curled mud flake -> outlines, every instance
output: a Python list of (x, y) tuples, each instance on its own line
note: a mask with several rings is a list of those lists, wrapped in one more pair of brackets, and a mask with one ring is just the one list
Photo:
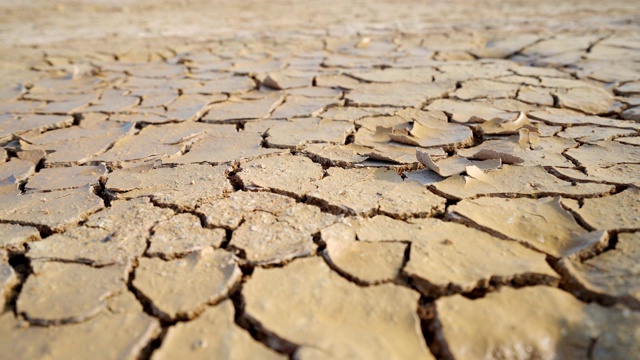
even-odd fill
[(285, 102), (281, 105), (271, 114), (271, 118), (278, 119), (286, 119), (302, 117), (310, 117), (317, 116), (325, 109), (330, 106), (337, 106), (341, 104), (338, 100), (330, 98), (317, 98), (292, 95), (288, 95)]
[(103, 208), (104, 206), (102, 199), (94, 194), (89, 186), (77, 189), (45, 193), (37, 193), (20, 195), (16, 193), (0, 194), (0, 220), (7, 222), (13, 222), (32, 225), (47, 231), (58, 232), (78, 223), (89, 215)]
[(547, 263), (544, 255), (524, 247), (518, 243), (502, 240), (483, 232), (459, 224), (433, 219), (420, 219), (414, 221), (413, 231), (409, 235), (413, 236), (410, 259), (402, 272), (413, 279), (415, 286), (426, 296), (439, 296), (476, 290), (484, 290), (507, 284), (524, 285), (537, 283), (554, 284), (558, 283), (558, 277)]
[(537, 165), (546, 166), (572, 167), (574, 165), (562, 155), (563, 151), (577, 146), (577, 143), (571, 139), (565, 139), (553, 137), (540, 138), (537, 132), (531, 132), (526, 129), (520, 129), (520, 135), (498, 140), (488, 140), (477, 146), (466, 149), (461, 149), (457, 151), (458, 155), (469, 159), (484, 160), (499, 159), (505, 164), (518, 164), (524, 166), (533, 166)]
[(438, 121), (415, 121), (410, 130), (393, 129), (389, 135), (390, 139), (394, 141), (406, 144), (428, 148), (439, 147), (449, 150), (461, 147), (469, 146), (473, 144), (473, 134), (469, 128), (465, 126), (456, 124)]
[(110, 207), (89, 217), (84, 225), (70, 230), (62, 234), (55, 234), (43, 240), (30, 244), (27, 256), (31, 259), (54, 260), (83, 263), (95, 266), (103, 266), (125, 261), (142, 255), (147, 247), (147, 240), (151, 227), (158, 222), (166, 220), (173, 215), (173, 211), (156, 207), (151, 204), (147, 198), (142, 198), (124, 201), (113, 201)]
[(45, 191), (62, 190), (90, 186), (94, 186), (98, 184), (101, 177), (107, 174), (107, 168), (103, 165), (97, 166), (82, 166), (74, 167), (46, 168), (42, 169), (36, 174), (29, 179), (28, 183), (25, 187), (25, 191)]
[(592, 144), (586, 144), (574, 149), (569, 149), (566, 154), (577, 161), (583, 166), (607, 167), (622, 163), (635, 164), (640, 164), (640, 147), (621, 143), (616, 141), (599, 141)]
[(283, 121), (275, 123), (267, 132), (268, 136), (266, 140), (270, 147), (296, 149), (301, 147), (306, 144), (317, 143), (344, 144), (346, 140), (347, 136), (355, 132), (355, 128), (352, 123), (341, 121), (335, 121), (326, 119), (312, 118), (303, 118), (290, 121)]
[(592, 126), (586, 125), (588, 126), (577, 126), (569, 127), (558, 133), (557, 136), (564, 138), (574, 139), (582, 143), (589, 142), (596, 142), (606, 140), (612, 140), (615, 138), (636, 134), (636, 131), (629, 129), (625, 129), (606, 127)]
[(11, 177), (17, 181), (24, 181), (35, 172), (35, 165), (31, 162), (18, 159), (12, 159), (12, 160), (2, 164), (0, 164), (0, 181), (7, 179)]
[(365, 242), (356, 240), (356, 231), (347, 224), (340, 223), (321, 230), (321, 237), (326, 245), (324, 257), (331, 266), (358, 283), (369, 285), (392, 281), (397, 277), (404, 264), (404, 256), (407, 245), (397, 242)]
[(447, 82), (438, 82), (423, 84), (404, 82), (390, 83), (392, 84), (376, 83), (362, 84), (349, 92), (346, 96), (349, 102), (359, 106), (393, 106), (414, 107), (421, 106), (425, 101), (442, 97), (455, 87), (453, 83)]
[(432, 214), (444, 205), (444, 199), (429, 192), (422, 186), (412, 181), (404, 181), (394, 170), (368, 168), (358, 169), (329, 168), (327, 177), (314, 183), (318, 188), (306, 195), (324, 206), (336, 208), (346, 213), (361, 215), (370, 215), (380, 210), (399, 216), (407, 216), (414, 213), (425, 214)]
[(502, 288), (499, 292), (487, 294), (484, 298), (471, 300), (457, 295), (436, 300), (436, 320), (439, 331), (435, 341), (451, 356), (458, 358), (484, 358), (488, 359), (511, 358), (515, 359), (528, 358), (586, 358), (593, 338), (597, 338), (599, 332), (586, 304), (579, 301), (569, 294), (558, 289), (544, 286), (537, 286), (518, 289)]
[(272, 72), (267, 74), (262, 81), (262, 85), (266, 86), (273, 89), (280, 90), (296, 88), (301, 88), (309, 86), (312, 84), (312, 78), (307, 75), (303, 73), (297, 73), (293, 71), (281, 71), (279, 72)]
[(224, 102), (212, 105), (209, 109), (208, 113), (202, 118), (202, 121), (212, 123), (233, 123), (242, 120), (248, 120), (263, 119), (269, 116), (274, 109), (283, 102), (284, 96), (279, 93), (274, 93), (263, 97), (255, 99), (231, 98)]
[(363, 153), (369, 153), (372, 149), (354, 144), (342, 145), (320, 144), (309, 144), (303, 147), (305, 148), (301, 151), (315, 161), (327, 166), (352, 167), (367, 160), (369, 156), (359, 155)]
[(636, 309), (640, 309), (640, 233), (619, 233), (618, 240), (615, 248), (583, 262), (571, 258), (561, 260), (559, 264), (562, 272), (570, 278), (569, 286), (571, 290), (587, 298), (604, 299), (608, 301), (619, 302)]
[[(360, 358), (432, 358), (421, 335), (419, 321), (415, 312), (418, 294), (410, 290), (390, 284), (362, 288), (344, 279), (329, 268), (321, 258), (316, 257), (294, 261), (284, 268), (256, 269), (243, 291), (245, 297), (247, 314), (280, 337), (297, 344), (303, 344), (320, 350), (335, 358), (355, 357)], [(265, 290), (273, 295), (265, 299)]]
[(439, 99), (430, 103), (426, 108), (427, 109), (437, 111), (442, 111), (450, 115), (452, 121), (460, 123), (482, 123), (494, 119), (499, 119), (507, 121), (513, 118), (516, 114), (512, 112), (501, 110), (489, 105), (478, 102), (470, 102), (447, 99)]
[[(138, 358), (140, 352), (152, 338), (156, 336), (160, 330), (160, 325), (157, 320), (140, 311), (112, 313), (104, 311), (92, 319), (79, 323), (68, 324), (63, 326), (25, 326), (24, 322), (15, 318), (13, 312), (5, 312), (0, 319), (0, 333), (5, 334), (0, 339), (0, 345), (4, 350), (3, 356), (16, 359), (39, 358), (84, 358), (94, 356), (97, 352), (102, 357), (110, 359), (126, 359), (133, 360)], [(28, 338), (28, 342), (23, 341)]]
[(130, 199), (138, 197), (151, 197), (153, 201), (157, 203), (182, 209), (193, 209), (198, 205), (220, 198), (225, 194), (233, 191), (232, 186), (226, 178), (224, 173), (229, 169), (225, 166), (215, 166), (190, 164), (172, 168), (157, 168), (146, 171), (140, 167), (118, 170), (108, 175), (106, 189), (119, 199)]
[(106, 299), (126, 290), (126, 277), (130, 267), (129, 264), (120, 264), (96, 268), (80, 264), (34, 261), (32, 264), (34, 275), (28, 277), (21, 292), (16, 305), (17, 312), (23, 314), (30, 323), (41, 325), (56, 325), (81, 322), (94, 317), (106, 307)]
[(313, 162), (308, 157), (298, 156), (279, 156), (254, 160), (242, 165), (242, 171), (237, 174), (244, 188), (254, 190), (264, 190), (284, 193), (302, 197), (317, 187), (312, 183), (323, 178), (324, 171), (320, 165)]
[[(472, 161), (457, 155), (452, 156), (436, 162), (429, 154), (421, 150), (417, 149), (416, 155), (419, 161), (428, 168), (442, 177), (447, 177), (464, 173), (469, 166), (474, 166), (484, 171), (497, 169), (501, 166), (502, 162), (500, 158), (480, 161)], [(424, 184), (424, 182), (417, 180), (420, 182)]]
[(482, 135), (508, 135), (517, 134), (520, 129), (525, 128), (532, 130), (536, 130), (536, 127), (526, 115), (524, 112), (520, 112), (519, 115), (507, 120), (496, 118), (492, 119), (481, 124), (477, 127), (482, 131)]
[(136, 269), (133, 285), (144, 297), (148, 299), (156, 316), (166, 320), (187, 319), (193, 318), (204, 311), (207, 305), (214, 304), (227, 296), (230, 289), (239, 281), (242, 274), (232, 255), (224, 250), (205, 249), (181, 259), (166, 261), (156, 258), (139, 258), (139, 265)]
[(39, 133), (48, 130), (71, 126), (75, 120), (70, 116), (48, 115), (25, 115), (14, 118), (10, 115), (0, 116), (3, 121), (0, 122), (0, 143), (10, 140), (13, 134), (19, 135), (28, 132), (32, 132)]
[(574, 184), (561, 180), (545, 171), (542, 166), (525, 167), (509, 165), (503, 165), (502, 169), (484, 172), (489, 181), (483, 181), (473, 178), (458, 176), (453, 176), (431, 185), (436, 192), (445, 194), (449, 197), (456, 199), (472, 198), (480, 196), (503, 195), (521, 196), (560, 195), (568, 197), (581, 197), (599, 195), (610, 193), (615, 188), (602, 184), (584, 183)]
[(455, 216), (460, 216), (490, 231), (512, 239), (557, 258), (561, 258), (575, 254), (583, 254), (605, 247), (609, 236), (602, 232), (589, 233), (579, 225), (569, 212), (563, 209), (558, 198), (527, 199), (523, 198), (510, 199), (502, 198), (481, 198), (473, 200), (464, 200), (448, 209)]
[(230, 300), (226, 300), (208, 309), (196, 319), (186, 323), (178, 323), (170, 328), (159, 349), (155, 351), (152, 357), (153, 360), (174, 359), (186, 356), (192, 359), (285, 359), (285, 356), (277, 353), (263, 345), (255, 341), (247, 331), (238, 327), (234, 322), (234, 308)]
[(484, 98), (515, 98), (520, 85), (521, 84), (512, 84), (482, 79), (477, 79), (464, 82), (460, 88), (456, 90), (453, 94), (457, 99), (468, 100)]
[(13, 252), (22, 252), (25, 250), (24, 243), (40, 240), (40, 233), (36, 228), (28, 226), (23, 226), (15, 224), (0, 224), (0, 245), (0, 249), (4, 249)]
[(196, 213), (204, 218), (205, 225), (209, 228), (219, 227), (232, 230), (237, 228), (243, 221), (246, 216), (256, 212), (264, 212), (277, 215), (285, 210), (292, 208), (296, 203), (294, 199), (290, 197), (268, 192), (251, 192), (239, 191), (230, 194), (228, 197), (205, 204), (197, 208)]
[(604, 168), (587, 166), (584, 168), (584, 172), (575, 169), (559, 168), (554, 168), (558, 173), (569, 178), (584, 181), (588, 181), (606, 183), (620, 185), (634, 185), (640, 187), (640, 164), (620, 164)]
[(564, 107), (580, 111), (589, 114), (605, 114), (610, 112), (614, 104), (614, 97), (610, 92), (601, 88), (593, 87), (576, 87), (555, 91), (555, 95), (558, 99), (562, 107)]
[(570, 206), (572, 211), (574, 211), (586, 224), (595, 229), (604, 229), (618, 231), (635, 231), (640, 230), (640, 188), (631, 185), (629, 188), (617, 194), (599, 198), (585, 199), (583, 207)]
[(316, 246), (312, 237), (321, 230), (339, 221), (339, 217), (321, 212), (319, 208), (313, 206), (301, 204), (296, 204), (276, 214), (265, 212), (258, 212), (246, 215), (243, 222), (234, 232), (230, 244), (234, 248), (241, 249), (244, 255), (240, 261), (252, 265), (268, 265), (285, 263), (295, 258), (315, 254)]
[(226, 235), (224, 229), (203, 229), (199, 218), (191, 214), (183, 213), (175, 216), (168, 220), (159, 223), (153, 227), (149, 248), (146, 253), (150, 256), (156, 256), (168, 260), (207, 248), (218, 248), (225, 240)]

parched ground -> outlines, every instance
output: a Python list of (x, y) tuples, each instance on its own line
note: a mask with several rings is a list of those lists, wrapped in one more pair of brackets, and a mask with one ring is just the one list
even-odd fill
[(145, 0), (43, 1), (7, 0), (0, 7), (0, 359), (284, 359), (632, 359), (640, 357), (640, 9), (636, 1), (158, 1)]

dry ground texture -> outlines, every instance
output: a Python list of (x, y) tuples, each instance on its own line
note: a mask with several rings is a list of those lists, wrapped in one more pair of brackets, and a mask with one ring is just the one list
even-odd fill
[(434, 359), (640, 359), (640, 8), (637, 1), (198, 1), (106, 0), (65, 2), (4, 0), (0, 10), (0, 359)]

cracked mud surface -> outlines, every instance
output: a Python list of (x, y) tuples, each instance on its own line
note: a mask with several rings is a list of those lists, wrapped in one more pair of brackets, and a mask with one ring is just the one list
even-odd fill
[(448, 1), (266, 2), (248, 1), (62, 1), (4, 1), (0, 10), (0, 211), (0, 359), (69, 358), (146, 359), (200, 358), (209, 359), (628, 359), (640, 358), (640, 12), (634, 1), (584, 2)]

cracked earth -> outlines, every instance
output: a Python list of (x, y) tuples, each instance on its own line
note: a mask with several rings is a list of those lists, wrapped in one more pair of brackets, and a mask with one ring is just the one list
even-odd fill
[(52, 1), (32, 0), (0, 3), (0, 359), (178, 359), (630, 359), (640, 357), (640, 10), (635, 1), (580, 2), (454, 1), (341, 2), (237, 1)]

